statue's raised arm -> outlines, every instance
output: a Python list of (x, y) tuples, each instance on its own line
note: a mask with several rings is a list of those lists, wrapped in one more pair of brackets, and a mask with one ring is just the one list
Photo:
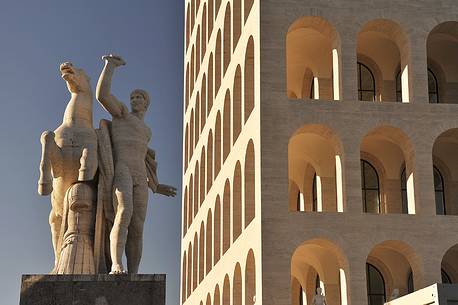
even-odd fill
[(128, 108), (113, 95), (111, 93), (111, 82), (112, 78), (115, 68), (126, 64), (124, 60), (121, 57), (110, 54), (102, 57), (105, 62), (105, 64), (98, 81), (96, 89), (96, 98), (102, 105), (112, 116), (116, 117), (120, 117), (128, 112)]

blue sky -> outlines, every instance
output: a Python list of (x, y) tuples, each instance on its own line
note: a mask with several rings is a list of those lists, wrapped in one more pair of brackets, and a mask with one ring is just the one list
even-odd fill
[[(116, 72), (113, 80), (112, 91), (120, 100), (127, 102), (130, 91), (135, 88), (144, 88), (150, 93), (151, 104), (145, 120), (152, 130), (153, 136), (149, 146), (156, 150), (159, 165), (158, 174), (161, 182), (178, 186), (178, 196), (172, 199), (151, 194), (145, 230), (143, 258), (140, 268), (140, 273), (167, 273), (167, 305), (179, 304), (180, 241), (182, 153), (182, 132), (183, 0), (115, 1), (111, 0), (47, 1), (1, 0), (0, 15), (0, 190), (1, 194), (0, 233), (1, 248), (0, 255), (0, 285), (2, 289), (2, 304), (18, 304), (21, 274), (37, 274), (49, 272), (53, 262), (53, 258), (48, 219), (50, 204), (49, 197), (42, 197), (37, 194), (38, 167), (41, 151), (39, 140), (42, 131), (55, 129), (60, 125), (69, 94), (58, 70), (59, 63), (70, 61), (87, 72), (94, 88), (103, 64), (99, 57), (107, 53), (120, 54), (128, 63)], [(94, 121), (97, 126), (100, 118), (110, 118), (99, 105), (94, 103)]]

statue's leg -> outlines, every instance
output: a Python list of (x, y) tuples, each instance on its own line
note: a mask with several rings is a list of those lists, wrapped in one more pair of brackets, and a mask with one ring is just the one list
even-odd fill
[(40, 175), (38, 183), (38, 193), (45, 196), (50, 194), (53, 191), (52, 182), (53, 177), (59, 177), (62, 163), (62, 158), (61, 151), (55, 141), (55, 136), (54, 132), (50, 131), (46, 131), (42, 133), (40, 140), (42, 145), (42, 155), (40, 165)]
[(49, 222), (51, 229), (52, 242), (55, 256), (55, 260), (54, 265), (56, 268), (59, 256), (59, 251), (58, 246), (59, 236), (61, 229), (62, 220), (62, 216), (56, 214), (54, 210), (51, 210), (49, 217)]
[(96, 173), (98, 165), (97, 152), (97, 141), (93, 144), (87, 145), (83, 148), (82, 155), (80, 160), (79, 177), (79, 181), (89, 181), (93, 179)]
[(128, 231), (128, 227), (132, 216), (133, 206), (132, 197), (133, 185), (129, 170), (126, 166), (119, 165), (121, 166), (116, 166), (114, 182), (116, 200), (115, 210), (115, 217), (112, 229), (110, 233), (110, 248), (112, 263), (111, 274), (115, 274), (126, 273), (122, 265), (122, 255), (125, 249)]
[(148, 187), (145, 178), (144, 183), (134, 186), (133, 193), (133, 201), (134, 205), (132, 218), (129, 227), (126, 248), (126, 252), (128, 272), (134, 274), (138, 273), (139, 266), (142, 254), (143, 240), (143, 229), (147, 210), (148, 194)]

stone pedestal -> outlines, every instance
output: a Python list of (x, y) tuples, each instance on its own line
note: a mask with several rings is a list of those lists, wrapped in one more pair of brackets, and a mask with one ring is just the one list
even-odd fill
[(23, 275), (21, 288), (20, 305), (165, 305), (165, 296), (166, 276), (162, 274), (156, 275), (148, 275), (143, 275), (33, 275)]

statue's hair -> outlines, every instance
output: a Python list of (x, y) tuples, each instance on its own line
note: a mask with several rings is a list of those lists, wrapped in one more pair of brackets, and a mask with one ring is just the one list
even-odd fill
[(134, 89), (130, 94), (131, 97), (134, 94), (141, 94), (146, 101), (147, 103), (147, 107), (148, 107), (150, 103), (150, 99), (149, 95), (145, 90), (141, 89)]

